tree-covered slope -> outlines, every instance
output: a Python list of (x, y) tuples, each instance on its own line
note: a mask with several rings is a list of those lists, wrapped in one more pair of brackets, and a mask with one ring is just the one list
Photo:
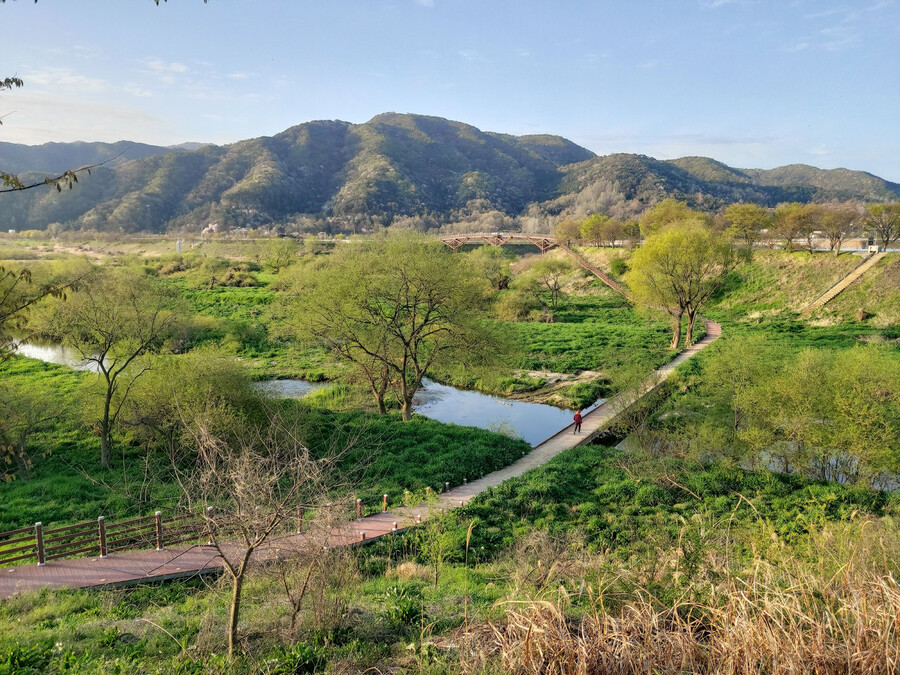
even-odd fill
[(57, 174), (71, 169), (108, 162), (112, 164), (120, 164), (127, 161), (176, 152), (184, 152), (187, 148), (181, 146), (173, 147), (165, 147), (127, 141), (119, 141), (114, 143), (90, 142), (59, 143), (55, 142), (34, 146), (0, 142), (0, 167), (9, 173), (32, 172), (43, 172)]
[(41, 189), (5, 195), (0, 210), (0, 228), (43, 229), (56, 222), (58, 228), (126, 232), (159, 232), (182, 227), (197, 231), (212, 222), (224, 227), (249, 227), (305, 221), (308, 230), (327, 224), (345, 230), (374, 223), (389, 224), (399, 216), (427, 216), (433, 222), (448, 222), (472, 213), (498, 211), (514, 217), (537, 203), (549, 213), (605, 210), (599, 198), (630, 201), (638, 207), (671, 196), (708, 211), (734, 201), (752, 201), (771, 206), (781, 202), (837, 199), (890, 200), (900, 198), (900, 187), (866, 173), (841, 170), (825, 171), (799, 165), (766, 171), (734, 169), (709, 158), (689, 157), (665, 162), (641, 155), (617, 154), (600, 157), (562, 137), (546, 135), (514, 136), (483, 131), (464, 123), (420, 115), (385, 113), (361, 125), (332, 120), (300, 124), (274, 136), (251, 139), (228, 145), (176, 150), (136, 144), (50, 144), (33, 148), (0, 144), (0, 166), (28, 177), (101, 161), (124, 149), (123, 157), (83, 178), (76, 189), (62, 193)]

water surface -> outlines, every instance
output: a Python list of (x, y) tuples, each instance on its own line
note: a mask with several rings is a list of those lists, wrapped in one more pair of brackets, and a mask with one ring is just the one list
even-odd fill
[(40, 360), (45, 362), (68, 366), (77, 370), (85, 370), (98, 373), (97, 363), (85, 361), (75, 349), (54, 342), (35, 340), (27, 341), (16, 341), (17, 346), (14, 353), (26, 357)]
[(263, 394), (273, 398), (281, 398), (300, 399), (317, 390), (330, 386), (329, 382), (311, 382), (306, 380), (296, 379), (278, 379), (274, 380), (267, 380), (254, 383), (254, 387)]
[[(548, 405), (511, 400), (441, 384), (425, 379), (423, 385), (414, 398), (414, 409), (419, 414), (442, 422), (476, 427), (508, 434), (522, 439), (532, 445), (537, 445), (572, 423), (573, 411), (565, 410)], [(591, 410), (606, 399), (601, 399), (585, 410)]]

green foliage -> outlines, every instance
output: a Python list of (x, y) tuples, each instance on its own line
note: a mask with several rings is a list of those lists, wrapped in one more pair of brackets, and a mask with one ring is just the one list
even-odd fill
[(726, 337), (700, 363), (703, 369), (685, 379), (684, 391), (672, 402), (666, 426), (670, 439), (685, 439), (688, 448), (698, 457), (725, 457), (740, 465), (768, 467), (827, 479), (882, 485), (887, 477), (900, 471), (900, 352), (879, 344), (834, 351), (808, 348), (794, 352), (766, 344), (761, 335), (754, 338)]
[(313, 452), (324, 452), (332, 445), (345, 439), (358, 439), (342, 459), (342, 466), (352, 471), (351, 478), (361, 498), (373, 508), (380, 507), (380, 496), (388, 493), (391, 504), (399, 502), (406, 491), (422, 492), (426, 486), (440, 492), (445, 482), (459, 486), (465, 477), (470, 480), (508, 465), (530, 450), (528, 444), (523, 441), (471, 427), (444, 424), (415, 415), (410, 422), (402, 424), (398, 415), (368, 416), (358, 412), (342, 413), (310, 409), (304, 423), (305, 440)]
[(519, 364), (523, 369), (571, 373), (581, 370), (606, 370), (613, 369), (632, 359), (642, 362), (648, 370), (664, 362), (669, 352), (667, 346), (669, 329), (666, 323), (641, 317), (623, 297), (601, 286), (598, 281), (587, 295), (569, 296), (561, 300), (552, 323), (525, 322), (512, 324), (509, 329), (521, 343), (524, 354)]
[(646, 238), (652, 235), (660, 233), (663, 228), (670, 224), (682, 221), (704, 220), (703, 214), (690, 208), (686, 203), (672, 198), (666, 198), (645, 212), (641, 218), (640, 225), (642, 235)]
[(45, 672), (52, 658), (52, 654), (49, 648), (38, 645), (26, 647), (17, 644), (5, 653), (0, 653), (0, 675), (27, 675), (31, 674), (38, 675)]
[(392, 584), (381, 594), (380, 599), (383, 604), (385, 616), (390, 620), (403, 626), (415, 626), (421, 623), (424, 618), (424, 600), (420, 586), (411, 584)]
[(622, 276), (629, 270), (627, 261), (623, 258), (619, 257), (616, 257), (611, 260), (610, 265), (610, 269), (613, 274), (617, 276)]
[(277, 650), (269, 659), (272, 669), (266, 671), (274, 675), (300, 675), (317, 672), (325, 665), (326, 659), (322, 649), (305, 643), (300, 643), (292, 646), (288, 649)]
[(682, 315), (688, 319), (686, 342), (690, 344), (693, 338), (693, 326), (700, 310), (722, 285), (733, 262), (733, 252), (728, 241), (711, 230), (701, 219), (681, 220), (668, 220), (688, 212), (684, 204), (667, 200), (660, 203), (646, 224), (654, 232), (632, 256), (629, 262), (630, 269), (627, 279), (630, 290), (639, 301), (651, 307), (663, 308), (673, 319), (674, 328), (671, 348), (678, 348)]
[(489, 556), (504, 551), (535, 527), (557, 537), (577, 531), (591, 551), (607, 551), (623, 561), (633, 556), (654, 555), (655, 549), (673, 546), (693, 514), (703, 514), (708, 520), (727, 522), (734, 528), (751, 528), (760, 523), (768, 524), (785, 541), (799, 540), (822, 520), (849, 520), (857, 509), (880, 516), (900, 506), (891, 494), (812, 481), (793, 475), (748, 472), (720, 465), (702, 466), (681, 459), (650, 460), (642, 466), (618, 451), (600, 446), (585, 446), (565, 452), (543, 467), (491, 489), (468, 504), (464, 513), (454, 514), (457, 529), (461, 531), (471, 518), (477, 518), (471, 548)]
[(442, 244), (412, 236), (395, 236), (382, 239), (373, 239), (340, 249), (327, 259), (316, 262), (304, 268), (294, 281), (285, 317), (302, 340), (324, 346), (338, 359), (352, 365), (371, 391), (379, 412), (385, 411), (385, 394), (390, 390), (400, 405), (404, 419), (409, 419), (414, 395), (431, 369), (446, 364), (485, 361), (497, 352), (497, 343), (483, 319), (489, 300), (487, 282), (472, 276), (467, 260), (451, 253)]

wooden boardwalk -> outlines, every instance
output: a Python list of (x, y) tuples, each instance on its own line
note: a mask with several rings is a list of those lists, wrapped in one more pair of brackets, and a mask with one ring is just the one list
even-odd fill
[[(329, 536), (329, 547), (360, 544), (363, 531), (367, 542), (415, 524), (418, 517), (425, 519), (430, 513), (463, 505), (485, 490), (549, 462), (554, 457), (564, 451), (588, 442), (609, 426), (616, 416), (641, 397), (661, 384), (678, 366), (718, 338), (721, 332), (719, 324), (707, 320), (705, 337), (679, 354), (676, 358), (646, 378), (636, 389), (618, 394), (584, 416), (581, 433), (575, 435), (573, 425), (569, 425), (533, 448), (531, 452), (512, 464), (486, 476), (438, 495), (436, 504), (401, 508), (348, 522)], [(211, 546), (179, 546), (160, 551), (146, 550), (112, 554), (104, 558), (92, 557), (51, 561), (44, 566), (30, 565), (0, 568), (0, 600), (18, 593), (35, 591), (45, 587), (85, 588), (124, 585), (221, 572), (221, 563), (218, 552)], [(307, 545), (307, 535), (299, 534), (274, 538), (258, 552), (258, 556), (289, 555), (290, 551)], [(226, 547), (225, 555), (231, 558), (231, 551)]]

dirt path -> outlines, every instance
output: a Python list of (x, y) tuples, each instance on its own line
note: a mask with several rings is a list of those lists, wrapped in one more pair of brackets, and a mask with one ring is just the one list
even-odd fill
[[(678, 366), (717, 339), (721, 333), (721, 325), (707, 320), (705, 337), (679, 354), (675, 359), (652, 373), (635, 389), (615, 396), (584, 416), (581, 433), (576, 435), (572, 424), (554, 434), (516, 462), (484, 477), (440, 494), (436, 505), (419, 504), (413, 507), (401, 508), (352, 521), (331, 534), (329, 547), (350, 545), (377, 538), (413, 525), (435, 511), (462, 506), (489, 487), (495, 486), (545, 464), (562, 452), (588, 442), (607, 427), (620, 412), (663, 382)], [(43, 566), (32, 565), (0, 568), (0, 599), (19, 593), (38, 590), (43, 587), (85, 588), (134, 584), (145, 581), (187, 577), (220, 571), (219, 555), (214, 548), (205, 546), (175, 548), (161, 551), (147, 550), (113, 554), (105, 558), (95, 557), (53, 561)], [(282, 537), (273, 540), (258, 553), (260, 557), (283, 555), (306, 544), (306, 536), (301, 534)], [(231, 557), (231, 551), (225, 550), (226, 556)]]

